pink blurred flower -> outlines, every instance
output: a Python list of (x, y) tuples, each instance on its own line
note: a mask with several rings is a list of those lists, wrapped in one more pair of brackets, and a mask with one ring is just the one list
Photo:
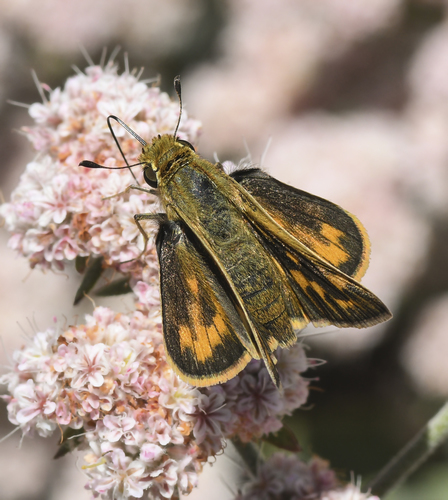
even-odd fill
[(337, 484), (335, 473), (328, 467), (328, 463), (318, 458), (312, 459), (310, 463), (306, 463), (293, 456), (288, 456), (277, 452), (258, 468), (256, 476), (250, 479), (242, 486), (241, 491), (237, 496), (235, 500), (274, 500), (280, 498), (287, 498), (291, 500), (302, 500), (323, 498), (328, 491), (336, 488)]
[[(363, 3), (344, 0), (282, 0), (277, 2), (248, 0), (230, 0), (229, 5), (229, 19), (219, 39), (223, 56), (199, 67), (186, 82), (190, 103), (203, 121), (211, 147), (206, 153), (211, 156), (214, 151), (240, 151), (243, 137), (252, 148), (255, 143), (261, 148), (277, 123), (290, 116), (292, 111), (312, 87), (325, 63), (340, 56), (357, 42), (382, 29), (392, 25), (400, 16), (403, 0), (371, 0), (368, 10)], [(290, 60), (294, 53), (294, 63)]]
[(444, 398), (448, 397), (448, 368), (447, 364), (448, 344), (448, 337), (446, 329), (448, 318), (448, 295), (446, 293), (429, 302), (416, 319), (412, 327), (401, 354), (401, 360), (403, 365), (415, 386), (423, 395)]
[(448, 159), (448, 147), (446, 139), (448, 131), (448, 28), (446, 23), (439, 23), (436, 27), (428, 32), (412, 58), (408, 75), (408, 82), (410, 98), (404, 115), (408, 128), (408, 132), (412, 146), (412, 153), (409, 157), (408, 162), (413, 171), (413, 175), (409, 177), (408, 181), (412, 189), (412, 195), (422, 206), (427, 214), (446, 213), (448, 206), (448, 181), (446, 173), (446, 167)]

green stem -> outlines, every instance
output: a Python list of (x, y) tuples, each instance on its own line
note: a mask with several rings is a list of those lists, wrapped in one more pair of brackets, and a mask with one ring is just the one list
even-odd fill
[(415, 437), (384, 467), (373, 481), (368, 486), (373, 494), (382, 498), (401, 483), (425, 461), (437, 448), (441, 444), (448, 438), (448, 401)]
[(237, 438), (232, 439), (232, 443), (243, 460), (252, 474), (255, 475), (257, 474), (257, 470), (262, 461), (260, 454), (260, 450), (251, 442), (247, 443), (243, 443)]

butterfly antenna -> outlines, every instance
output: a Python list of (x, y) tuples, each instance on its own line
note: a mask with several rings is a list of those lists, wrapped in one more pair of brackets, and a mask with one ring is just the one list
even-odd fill
[(180, 75), (177, 75), (174, 79), (174, 88), (179, 100), (179, 106), (180, 108), (178, 121), (173, 135), (175, 140), (177, 136), (177, 134), (181, 120), (182, 112), (182, 108), (181, 87), (181, 82)]
[(139, 183), (128, 162), (124, 154), (117, 138), (112, 127), (111, 122), (112, 119), (116, 121), (133, 137), (145, 147), (148, 144), (143, 139), (119, 118), (113, 115), (109, 115), (107, 119), (108, 126), (110, 130), (112, 136), (117, 146), (117, 147), (121, 154), (134, 179), (139, 186)]
[(111, 170), (112, 169), (124, 169), (131, 168), (137, 166), (142, 165), (146, 162), (139, 162), (131, 165), (127, 165), (122, 167), (109, 167), (97, 164), (97, 163), (88, 160), (84, 160), (78, 164), (81, 166), (88, 168), (92, 168), (107, 169)]

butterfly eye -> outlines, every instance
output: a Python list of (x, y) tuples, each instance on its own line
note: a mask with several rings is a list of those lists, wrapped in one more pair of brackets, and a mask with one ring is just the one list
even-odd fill
[(145, 182), (150, 186), (153, 188), (157, 188), (157, 180), (156, 175), (151, 166), (149, 166), (144, 169), (143, 173)]
[(180, 139), (176, 139), (177, 142), (180, 143), (185, 146), (189, 148), (194, 151), (195, 151), (195, 149), (192, 144), (191, 144), (187, 141)]

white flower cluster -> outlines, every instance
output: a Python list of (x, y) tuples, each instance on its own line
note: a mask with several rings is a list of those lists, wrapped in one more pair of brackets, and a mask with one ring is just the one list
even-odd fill
[(280, 373), (286, 392), (282, 396), (274, 386), (262, 362), (254, 361), (234, 379), (221, 386), (198, 389), (180, 380), (166, 362), (160, 317), (138, 311), (130, 315), (118, 314), (104, 307), (97, 307), (84, 325), (72, 326), (62, 333), (52, 328), (35, 334), (30, 345), (14, 352), (14, 368), (0, 378), (0, 383), (7, 384), (9, 394), (2, 397), (8, 404), (9, 421), (20, 427), (24, 434), (31, 435), (35, 432), (46, 438), (58, 428), (80, 429), (78, 448), (90, 450), (83, 456), (87, 464), (84, 468), (89, 479), (87, 487), (104, 498), (140, 498), (144, 492), (170, 499), (175, 492), (188, 493), (196, 484), (203, 463), (224, 449), (225, 439), (237, 435), (245, 442), (281, 428), (281, 417), (299, 407), (307, 398), (307, 383), (299, 373), (309, 367), (301, 345), (296, 345), (290, 350), (278, 351)]
[[(14, 353), (15, 369), (2, 377), (0, 381), (8, 384), (9, 395), (4, 397), (8, 402), (9, 419), (27, 435), (35, 431), (42, 436), (48, 436), (58, 427), (83, 428), (84, 442), (92, 450), (84, 457), (88, 464), (85, 470), (90, 479), (87, 487), (107, 498), (141, 497), (145, 489), (161, 491), (166, 498), (171, 498), (175, 487), (186, 493), (195, 485), (202, 462), (208, 459), (194, 439), (195, 415), (202, 400), (207, 398), (195, 388), (179, 380), (167, 364), (165, 359), (160, 322), (136, 311), (130, 316), (115, 313), (107, 308), (97, 308), (84, 325), (74, 326), (62, 333), (52, 330), (36, 334), (31, 345)], [(221, 449), (221, 434), (209, 437), (218, 441)]]
[(282, 426), (282, 418), (286, 415), (291, 415), (293, 411), (306, 403), (308, 396), (308, 382), (301, 374), (314, 364), (314, 360), (306, 358), (302, 344), (297, 344), (288, 349), (277, 349), (275, 355), (278, 360), (277, 367), (282, 384), (282, 393), (277, 389), (272, 382), (263, 362), (259, 360), (252, 360), (242, 372), (232, 379), (224, 384), (208, 388), (208, 392), (221, 394), (232, 416), (226, 427), (226, 436), (236, 436), (243, 442), (248, 442), (270, 433), (274, 433), (280, 430)]
[(344, 487), (329, 491), (322, 495), (321, 500), (381, 500), (378, 496), (371, 495), (368, 493), (362, 493), (359, 487), (353, 484), (349, 484)]
[[(179, 105), (156, 87), (148, 87), (129, 72), (118, 74), (116, 65), (109, 65), (104, 68), (99, 66), (87, 67), (85, 72), (69, 78), (63, 89), (49, 91), (48, 100), (30, 105), (29, 112), (37, 125), (23, 129), (39, 156), (27, 167), (11, 197), (11, 202), (0, 206), (0, 215), (4, 217), (7, 229), (12, 233), (9, 245), (30, 260), (31, 267), (62, 269), (65, 261), (70, 261), (79, 256), (104, 256), (107, 265), (118, 267), (120, 263), (137, 257), (140, 251), (137, 245), (140, 234), (133, 220), (134, 213), (156, 212), (158, 205), (155, 197), (139, 191), (118, 195), (132, 184), (133, 179), (128, 169), (112, 171), (94, 170), (77, 166), (84, 158), (112, 167), (123, 163), (107, 127), (106, 117), (111, 114), (117, 115), (142, 137), (148, 141), (157, 134), (173, 132), (178, 119)], [(141, 145), (119, 126), (115, 132), (124, 153), (131, 161), (139, 156)], [(193, 143), (197, 141), (201, 124), (184, 113), (178, 136)], [(145, 262), (134, 261), (125, 268), (137, 272), (146, 264), (155, 267), (155, 253), (149, 253)], [(136, 172), (137, 177), (142, 181), (141, 172)]]

